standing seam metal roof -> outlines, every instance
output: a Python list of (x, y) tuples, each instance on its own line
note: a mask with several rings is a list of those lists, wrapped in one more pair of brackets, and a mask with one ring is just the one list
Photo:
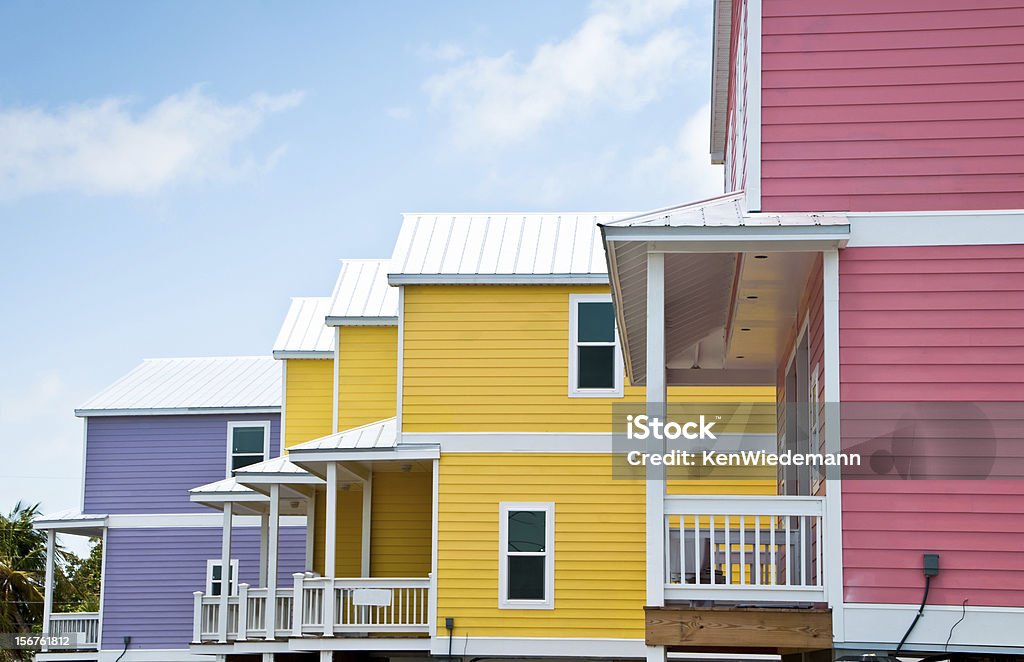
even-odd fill
[(291, 354), (308, 354), (312, 357), (327, 357), (333, 355), (334, 333), (325, 323), (325, 319), (330, 309), (332, 299), (328, 297), (294, 297), (273, 347), (273, 355), (277, 358), (286, 358)]
[(327, 323), (331, 325), (343, 325), (347, 323), (367, 323), (371, 320), (376, 320), (380, 324), (397, 324), (398, 308), (398, 289), (388, 285), (387, 274), (389, 260), (382, 259), (364, 260), (355, 260), (347, 259), (342, 261), (341, 269), (333, 293), (327, 317)]

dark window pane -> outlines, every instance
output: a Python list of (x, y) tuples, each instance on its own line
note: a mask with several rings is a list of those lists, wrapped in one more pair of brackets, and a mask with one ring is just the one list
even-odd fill
[(219, 581), (221, 578), (221, 567), (218, 563), (218, 565), (213, 565), (211, 571), (212, 579), (215, 581)]
[(258, 463), (263, 461), (263, 455), (248, 455), (244, 456), (232, 456), (232, 469), (233, 471), (250, 465)]
[(582, 389), (610, 389), (615, 387), (615, 361), (614, 356), (615, 348), (611, 346), (584, 346), (578, 348), (578, 387)]
[(215, 596), (221, 596), (221, 585), (219, 581), (217, 582), (212, 582), (210, 589), (210, 595)]
[(508, 514), (508, 551), (517, 552), (545, 552), (545, 513), (538, 511), (513, 511)]
[(254, 428), (233, 428), (232, 452), (237, 453), (263, 453), (264, 447), (264, 428), (260, 427)]
[(545, 583), (544, 579), (546, 558), (542, 556), (510, 556), (508, 560), (508, 599), (513, 600), (545, 600)]
[(591, 302), (578, 304), (577, 325), (578, 342), (614, 342), (614, 312), (612, 303)]

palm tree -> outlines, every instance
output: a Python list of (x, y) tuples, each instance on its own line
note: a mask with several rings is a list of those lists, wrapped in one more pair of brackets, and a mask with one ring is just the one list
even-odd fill
[(11, 632), (26, 632), (41, 621), (45, 567), (46, 534), (33, 528), (32, 521), (39, 515), (38, 505), (32, 507), (19, 501), (8, 515), (0, 515), (0, 631)]

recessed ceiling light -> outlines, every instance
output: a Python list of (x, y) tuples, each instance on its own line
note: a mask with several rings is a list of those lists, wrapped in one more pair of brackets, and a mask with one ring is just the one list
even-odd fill
[(768, 259), (768, 256), (766, 255), (755, 255), (754, 258), (757, 259), (761, 260)]
[(751, 300), (758, 300), (759, 297), (756, 295), (748, 295), (747, 297), (746, 295), (746, 299)]
[(743, 359), (746, 357), (742, 355), (739, 355), (734, 358), (739, 359)]
[(740, 330), (743, 332), (748, 332), (752, 330), (749, 328), (741, 328)]

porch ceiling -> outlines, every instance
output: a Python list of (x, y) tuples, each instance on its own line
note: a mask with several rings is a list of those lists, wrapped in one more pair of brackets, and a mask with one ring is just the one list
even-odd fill
[(775, 370), (790, 328), (794, 325), (811, 267), (820, 251), (844, 246), (850, 230), (843, 214), (765, 214), (745, 212), (742, 207), (742, 191), (695, 203), (657, 211), (608, 224), (602, 230), (627, 369), (633, 384), (646, 384), (648, 253), (665, 253), (665, 347), (668, 385), (774, 385)]

